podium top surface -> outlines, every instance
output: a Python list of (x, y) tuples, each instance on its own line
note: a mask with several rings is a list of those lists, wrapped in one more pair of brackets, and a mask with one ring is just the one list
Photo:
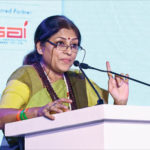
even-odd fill
[(5, 126), (5, 136), (14, 136), (30, 134), (58, 129), (61, 128), (67, 128), (73, 126), (77, 126), (79, 125), (100, 122), (108, 121), (112, 122), (113, 121), (142, 122), (150, 122), (150, 107), (148, 106), (136, 106), (118, 105), (114, 105), (102, 104), (104, 105), (99, 105), (71, 111), (58, 114), (55, 114), (55, 120), (51, 120), (47, 118), (43, 117), (39, 117), (26, 120), (9, 123), (8, 122)]

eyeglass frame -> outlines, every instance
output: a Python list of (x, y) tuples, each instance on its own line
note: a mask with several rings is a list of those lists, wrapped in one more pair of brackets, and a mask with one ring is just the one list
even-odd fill
[[(52, 45), (56, 47), (57, 49), (58, 44), (56, 44), (50, 41), (51, 40), (47, 40), (45, 41)], [(71, 50), (72, 50), (71, 45), (66, 45), (63, 47), (67, 49), (63, 50), (59, 50), (62, 51), (66, 51), (70, 46)], [(78, 44), (78, 49), (76, 51), (71, 51), (76, 53), (80, 50), (85, 50), (80, 46)]]

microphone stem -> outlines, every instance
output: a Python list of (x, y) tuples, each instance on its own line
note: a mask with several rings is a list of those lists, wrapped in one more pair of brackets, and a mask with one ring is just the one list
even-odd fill
[(103, 104), (104, 103), (102, 99), (97, 91), (89, 79), (86, 75), (83, 70), (80, 66), (79, 64), (79, 67), (81, 71), (91, 86), (96, 93), (96, 94), (98, 98), (97, 104)]
[(144, 82), (133, 78), (122, 75), (111, 71), (102, 70), (97, 68), (91, 67), (89, 67), (89, 69), (93, 69), (98, 71), (110, 73), (123, 77), (136, 82), (149, 86), (150, 86), (150, 84)]

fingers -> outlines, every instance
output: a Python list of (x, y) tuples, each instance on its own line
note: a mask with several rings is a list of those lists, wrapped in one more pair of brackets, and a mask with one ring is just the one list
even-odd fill
[(72, 103), (72, 100), (63, 98), (62, 99), (56, 100), (53, 102), (51, 102), (44, 106), (40, 108), (39, 108), (37, 116), (43, 116), (47, 117), (52, 120), (56, 119), (55, 118), (53, 115), (53, 114), (65, 112), (70, 110), (69, 109), (68, 107), (63, 104), (66, 103)]
[(60, 99), (48, 104), (47, 108), (48, 110), (51, 114), (55, 113), (59, 113), (68, 111), (69, 110), (67, 106), (64, 105), (64, 103), (71, 103), (72, 101), (68, 99), (63, 99), (65, 98), (61, 99)]
[[(117, 87), (120, 87), (123, 83), (123, 77), (116, 75), (115, 74), (115, 79), (117, 83)], [(123, 75), (122, 73), (121, 75)]]
[(44, 110), (43, 116), (44, 116), (52, 120), (55, 120), (55, 116), (51, 115), (48, 111)]
[[(125, 82), (128, 83), (129, 79), (127, 78), (125, 78)], [(126, 77), (129, 77), (128, 73), (127, 75), (126, 73)]]
[(55, 100), (60, 103), (72, 103), (72, 101), (73, 100), (69, 99), (62, 98), (58, 100)]
[[(115, 79), (117, 83), (118, 88), (119, 87), (123, 85), (122, 84), (125, 82), (128, 83), (128, 78), (122, 77), (118, 75), (115, 75)], [(126, 73), (126, 77), (129, 77), (128, 73), (127, 75)], [(125, 76), (122, 72), (121, 75)]]
[(63, 98), (60, 99), (55, 101), (52, 105), (53, 106), (54, 106), (60, 109), (64, 112), (68, 111), (69, 110), (67, 106), (64, 105), (64, 103), (68, 103), (71, 104), (72, 102), (72, 100)]
[[(123, 79), (127, 84), (128, 82), (128, 78), (120, 77), (122, 76), (115, 75), (115, 78), (116, 80), (119, 84), (119, 86), (122, 82)], [(111, 72), (110, 74), (111, 70), (111, 69), (109, 61), (106, 61), (106, 66), (108, 73), (107, 72), (109, 79), (113, 78), (113, 76)], [(121, 75), (128, 77), (130, 76), (128, 74), (124, 75), (122, 72)]]
[(110, 64), (107, 60), (106, 65), (106, 67), (108, 72), (107, 72), (109, 79), (113, 77), (112, 74), (111, 72), (110, 74), (111, 69)]
[(51, 103), (49, 107), (48, 105), (48, 110), (51, 114), (55, 113), (59, 113), (68, 111), (68, 107), (66, 106), (62, 103), (58, 102), (54, 102), (51, 106)]

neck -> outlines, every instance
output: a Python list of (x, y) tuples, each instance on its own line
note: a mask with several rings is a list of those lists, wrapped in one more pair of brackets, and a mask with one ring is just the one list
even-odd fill
[(49, 79), (50, 79), (51, 84), (52, 83), (57, 81), (58, 80), (63, 78), (63, 73), (60, 74), (60, 73), (53, 72), (52, 70), (49, 70), (48, 74), (47, 74)]
[(63, 73), (59, 73), (55, 71), (54, 71), (41, 62), (42, 67), (46, 74), (50, 80), (51, 83), (53, 83), (57, 81), (58, 80), (63, 78)]

